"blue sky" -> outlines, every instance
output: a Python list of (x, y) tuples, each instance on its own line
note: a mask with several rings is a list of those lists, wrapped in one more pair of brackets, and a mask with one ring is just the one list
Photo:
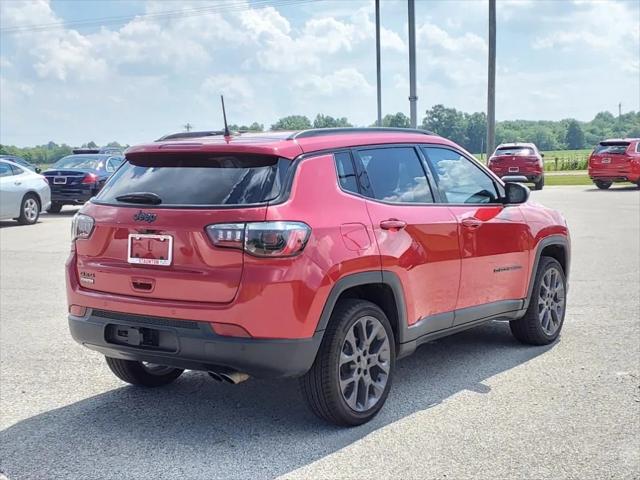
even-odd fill
[[(269, 125), (282, 116), (291, 114), (347, 116), (356, 125), (369, 125), (376, 117), (374, 20), (373, 1), (245, 0), (192, 1), (3, 0), (0, 4), (0, 143), (24, 146), (52, 141), (79, 144), (89, 141), (139, 143), (179, 130), (188, 121), (198, 129), (214, 129), (222, 126), (217, 94), (224, 93), (230, 122), (241, 124), (256, 121)], [(497, 119), (590, 119), (600, 110), (616, 111), (620, 101), (624, 111), (640, 110), (640, 1), (606, 1), (498, 0)], [(417, 0), (417, 71), (420, 120), (426, 109), (439, 102), (469, 112), (486, 110), (487, 1), (483, 0)], [(383, 112), (408, 111), (407, 1), (382, 0)]]

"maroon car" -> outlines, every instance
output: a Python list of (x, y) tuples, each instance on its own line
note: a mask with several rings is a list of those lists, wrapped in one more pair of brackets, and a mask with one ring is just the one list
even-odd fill
[(544, 183), (544, 164), (542, 159), (544, 154), (540, 153), (534, 143), (506, 143), (499, 145), (489, 159), (488, 164), (489, 169), (500, 177), (511, 176), (522, 176), (535, 185), (535, 190), (542, 190)]

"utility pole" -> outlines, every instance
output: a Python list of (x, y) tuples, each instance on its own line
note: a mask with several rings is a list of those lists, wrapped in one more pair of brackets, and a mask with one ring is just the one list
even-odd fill
[(184, 128), (186, 132), (190, 132), (191, 131), (193, 127), (190, 123), (186, 123), (183, 127)]
[(488, 155), (493, 152), (495, 145), (495, 88), (496, 66), (496, 0), (489, 0), (489, 39), (488, 72), (487, 118), (487, 142), (486, 146)]
[(377, 74), (377, 126), (382, 128), (382, 117), (381, 94), (381, 56), (380, 33), (380, 0), (375, 0), (375, 7), (376, 29), (376, 52)]
[(619, 119), (621, 116), (621, 109), (622, 105), (620, 101), (618, 105), (619, 113)]
[(408, 0), (408, 26), (409, 48), (410, 85), (410, 94), (409, 98), (410, 104), (410, 114), (411, 128), (417, 128), (417, 101), (418, 99), (416, 89), (416, 56), (415, 33), (415, 0)]

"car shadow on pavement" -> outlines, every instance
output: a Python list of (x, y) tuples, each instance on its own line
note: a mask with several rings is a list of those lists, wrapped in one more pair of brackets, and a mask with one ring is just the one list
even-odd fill
[(638, 187), (634, 185), (628, 185), (620, 186), (614, 185), (608, 189), (604, 190), (599, 189), (595, 187), (585, 189), (585, 191), (592, 192), (603, 192), (603, 193), (616, 191), (615, 192), (625, 191), (623, 192), (636, 192), (640, 191)]
[[(413, 355), (399, 362), (391, 393), (381, 413), (368, 424), (348, 429), (327, 425), (308, 412), (302, 401), (296, 380), (251, 380), (235, 386), (218, 383), (201, 372), (187, 372), (172, 385), (159, 389), (143, 389), (126, 386), (21, 421), (0, 433), (1, 470), (13, 480), (28, 478), (105, 478), (132, 479), (221, 478), (271, 478), (306, 465), (338, 450), (391, 423), (439, 404), (456, 393), (467, 390), (481, 395), (490, 391), (484, 380), (525, 363), (554, 347), (532, 347), (519, 344), (512, 338), (507, 323), (494, 322), (423, 346)], [(83, 371), (77, 371), (68, 379), (71, 384)]]

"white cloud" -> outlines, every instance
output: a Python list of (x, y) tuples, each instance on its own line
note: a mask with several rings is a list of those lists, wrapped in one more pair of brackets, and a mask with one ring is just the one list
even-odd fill
[(251, 103), (254, 99), (254, 90), (246, 77), (235, 75), (220, 74), (206, 78), (201, 87), (201, 93), (210, 100), (217, 101), (219, 95), (224, 95), (226, 104), (233, 104), (234, 108), (239, 109), (247, 109), (251, 107)]
[(354, 68), (345, 68), (327, 75), (317, 75), (313, 74), (301, 76), (295, 80), (295, 86), (300, 89), (304, 90), (311, 95), (315, 94), (327, 96), (343, 92), (357, 91), (361, 92), (369, 92), (374, 89), (361, 72)]

